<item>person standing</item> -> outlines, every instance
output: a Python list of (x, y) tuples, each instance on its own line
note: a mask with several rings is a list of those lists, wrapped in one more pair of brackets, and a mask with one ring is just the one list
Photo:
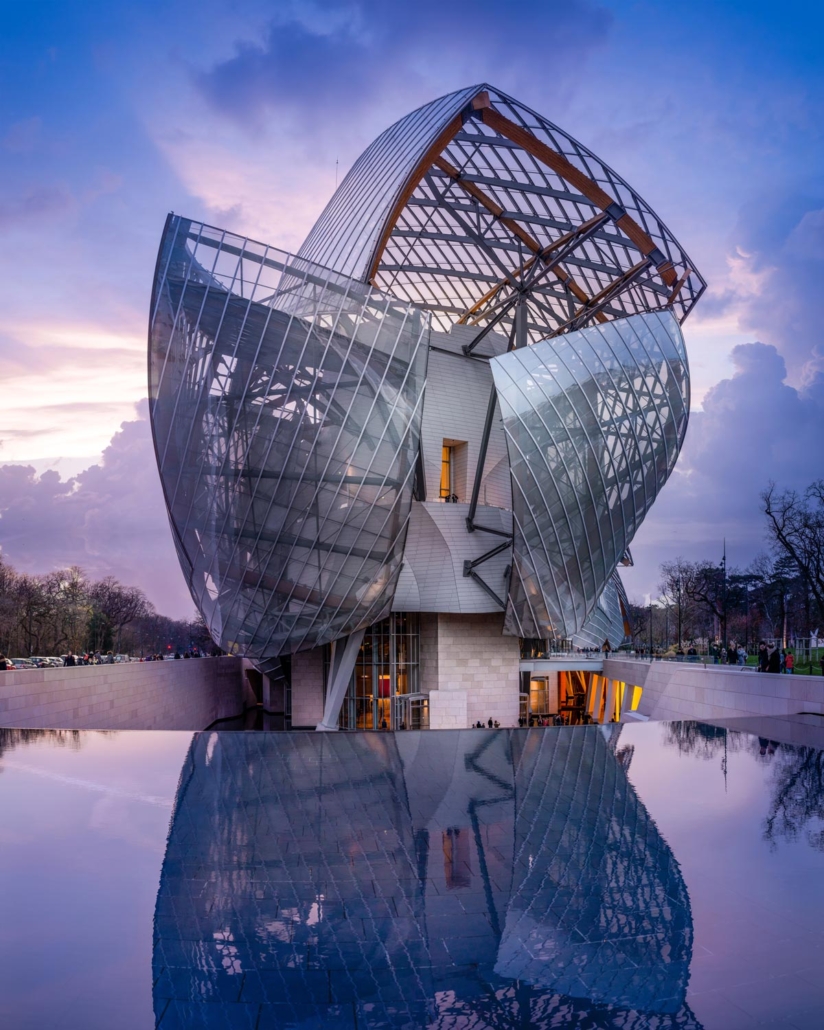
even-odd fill
[(787, 674), (793, 674), (794, 670), (794, 654), (790, 651), (785, 652), (785, 670)]
[(8, 671), (8, 663), (6, 658), (4, 654), (0, 652), (0, 671)]
[(768, 652), (767, 668), (767, 672), (771, 673), (780, 674), (781, 670), (781, 659), (779, 650), (777, 646), (773, 646)]
[(76, 664), (76, 660), (71, 650), (69, 650), (67, 654), (64, 658), (64, 666), (69, 667), (74, 667)]
[(758, 663), (757, 667), (759, 672), (764, 672), (768, 671), (768, 664), (769, 656), (766, 643), (762, 640), (759, 645), (757, 659), (758, 657)]
[(746, 665), (747, 657), (747, 652), (743, 645), (739, 645), (737, 652), (738, 665), (742, 667)]

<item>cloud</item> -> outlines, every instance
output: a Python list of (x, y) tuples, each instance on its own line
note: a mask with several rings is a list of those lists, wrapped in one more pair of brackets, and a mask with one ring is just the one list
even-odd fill
[(123, 423), (104, 453), (101, 461), (65, 482), (56, 471), (48, 471), (37, 477), (32, 466), (0, 465), (0, 546), (8, 560), (21, 571), (40, 573), (77, 563), (96, 579), (111, 574), (127, 584), (142, 587), (161, 613), (175, 617), (190, 617), (194, 607), (180, 571), (165, 510), (144, 401), (140, 419)]
[(76, 201), (67, 187), (61, 184), (35, 186), (8, 201), (0, 203), (0, 232), (32, 220), (51, 218), (73, 211), (76, 207)]
[(658, 580), (658, 562), (676, 557), (720, 559), (725, 537), (732, 564), (745, 565), (765, 546), (764, 525), (759, 509), (759, 494), (772, 479), (782, 488), (803, 488), (824, 471), (824, 373), (802, 390), (787, 384), (785, 360), (774, 345), (754, 342), (736, 346), (731, 353), (735, 373), (706, 392), (703, 410), (692, 415), (683, 451), (672, 477), (641, 528), (632, 549), (637, 567), (623, 574), (629, 590), (638, 594), (654, 591)]
[(757, 208), (749, 205), (743, 209), (737, 232), (739, 243), (736, 253), (732, 256), (730, 282), (722, 302), (735, 310), (741, 328), (758, 336), (778, 349), (786, 360), (791, 381), (803, 386), (824, 368), (824, 308), (820, 286), (824, 273), (824, 197), (799, 196), (788, 197), (777, 206)]
[(542, 66), (551, 53), (554, 88), (562, 88), (564, 78), (607, 38), (613, 18), (604, 7), (589, 0), (528, 0), (514, 7), (485, 0), (445, 2), (422, 0), (415, 4), (394, 5), (372, 0), (351, 4), (329, 0), (311, 5), (293, 5), (272, 21), (259, 39), (238, 41), (235, 55), (194, 76), (196, 86), (214, 109), (248, 126), (258, 128), (266, 117), (287, 115), (293, 129), (323, 148), (318, 130), (344, 137), (352, 134), (352, 117), (355, 112), (386, 110), (386, 102), (415, 93), (429, 99), (439, 87), (445, 91), (483, 79), (489, 66), (516, 83), (533, 81), (535, 68)]

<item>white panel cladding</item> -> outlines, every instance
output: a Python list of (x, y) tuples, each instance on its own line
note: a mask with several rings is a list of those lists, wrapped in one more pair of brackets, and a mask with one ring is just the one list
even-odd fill
[[(501, 608), (472, 578), (463, 576), (464, 560), (473, 560), (503, 542), (503, 537), (477, 530), (470, 534), (465, 527), (469, 504), (435, 502), (413, 503), (403, 563), (393, 602), (393, 610), (468, 613), (500, 612)], [(476, 571), (501, 599), (506, 597), (507, 582), (504, 573), (511, 560), (511, 548), (477, 567)], [(499, 508), (478, 506), (475, 523), (503, 532), (511, 532), (512, 514)]]
[[(655, 720), (705, 720), (761, 716), (782, 717), (804, 712), (824, 715), (824, 701), (819, 680), (812, 676), (760, 674), (747, 667), (718, 666), (678, 662), (634, 660), (609, 657), (603, 661), (603, 677), (628, 685), (641, 687), (643, 691), (637, 711), (641, 716)], [(633, 716), (626, 711), (625, 697), (625, 717), (628, 722)]]
[[(428, 501), (436, 501), (439, 497), (443, 440), (465, 441), (467, 446), (460, 458), (466, 462), (464, 495), (458, 494), (461, 500), (470, 500), (486, 414), (493, 381), (487, 361), (464, 356), (461, 347), (480, 331), (475, 327), (455, 326), (450, 334), (431, 333), (421, 438)], [(508, 457), (500, 414), (497, 410), (490, 438), (479, 499), (480, 503), (510, 509), (511, 503)], [(475, 352), (489, 356), (506, 351), (506, 340), (490, 332)]]

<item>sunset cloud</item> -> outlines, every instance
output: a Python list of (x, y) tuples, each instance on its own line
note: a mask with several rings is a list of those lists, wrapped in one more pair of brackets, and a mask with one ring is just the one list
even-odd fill
[[(4, 290), (0, 351), (0, 464), (87, 458), (100, 469), (129, 466), (144, 488), (137, 523), (118, 507), (119, 490), (101, 489), (94, 516), (112, 529), (99, 556), (78, 527), (92, 479), (41, 483), (35, 471), (0, 479), (3, 545), (36, 559), (35, 542), (16, 513), (25, 494), (67, 519), (60, 549), (44, 544), (41, 565), (69, 553), (117, 564), (116, 547), (130, 547), (113, 529), (123, 518), (146, 548), (164, 558), (133, 568), (162, 597), (180, 577), (170, 548), (145, 420), (135, 418), (135, 406), (146, 394), (145, 344), (152, 275), (164, 219), (170, 209), (290, 249), (297, 247), (352, 162), (378, 132), (414, 107), (467, 83), (489, 80), (558, 122), (626, 177), (670, 226), (711, 287), (685, 325), (696, 405), (683, 459), (635, 546), (636, 580), (652, 587), (655, 566), (685, 539), (696, 555), (732, 526), (743, 551), (761, 546), (756, 497), (766, 475), (795, 482), (820, 465), (818, 400), (824, 356), (821, 280), (824, 269), (824, 147), (820, 47), (824, 10), (789, 0), (778, 10), (765, 5), (695, 3), (689, 7), (610, 0), (531, 0), (518, 6), (459, 0), (424, 0), (414, 5), (381, 4), (376, 0), (299, 0), (273, 5), (262, 0), (174, 0), (164, 5), (113, 4), (53, 4), (46, 19), (37, 5), (16, 5), (8, 12), (0, 45), (0, 154), (0, 277)], [(114, 445), (125, 434), (136, 450)]]

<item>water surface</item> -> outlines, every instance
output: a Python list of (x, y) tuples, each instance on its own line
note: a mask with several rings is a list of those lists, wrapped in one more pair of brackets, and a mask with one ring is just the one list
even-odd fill
[(513, 730), (327, 734), (214, 731), (199, 733), (3, 733), (0, 965), (9, 984), (0, 995), (0, 1014), (11, 1027), (303, 1027), (504, 1027), (557, 1026), (647, 1028), (821, 1027), (824, 1023), (824, 751), (824, 732), (805, 727), (807, 745), (786, 743), (788, 722), (762, 723), (755, 733), (693, 723)]

